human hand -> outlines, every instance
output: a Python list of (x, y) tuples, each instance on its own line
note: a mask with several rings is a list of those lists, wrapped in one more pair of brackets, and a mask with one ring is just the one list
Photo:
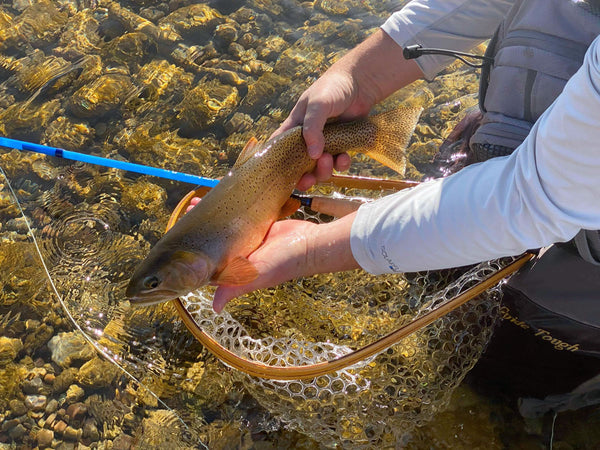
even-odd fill
[(297, 185), (298, 189), (305, 190), (318, 182), (325, 181), (331, 177), (333, 169), (344, 171), (350, 167), (350, 156), (346, 153), (341, 154), (334, 158), (331, 154), (323, 153), (324, 144), (323, 128), (328, 119), (347, 121), (366, 116), (374, 104), (374, 100), (363, 95), (350, 70), (343, 63), (333, 65), (328, 71), (304, 92), (286, 119), (271, 137), (276, 136), (283, 132), (296, 126), (301, 125), (309, 156), (317, 161), (315, 169), (311, 172), (303, 175)]
[[(213, 307), (216, 312), (221, 312), (227, 302), (234, 298), (258, 289), (272, 287), (295, 278), (326, 272), (335, 272), (355, 269), (360, 267), (353, 256), (350, 244), (351, 229), (356, 211), (332, 222), (321, 224), (317, 224), (307, 221), (289, 219), (273, 223), (262, 243), (255, 251), (248, 256), (249, 261), (254, 264), (259, 276), (249, 284), (238, 286), (219, 286), (214, 294)], [(200, 202), (201, 198), (193, 197), (186, 212)]]
[(275, 286), (289, 280), (300, 277), (310, 275), (310, 269), (312, 265), (308, 263), (309, 251), (313, 236), (318, 226), (311, 222), (299, 220), (283, 220), (273, 224), (260, 247), (247, 257), (260, 274), (255, 280), (248, 284), (240, 286), (219, 286), (214, 294), (213, 307), (216, 312), (220, 313), (228, 301), (241, 295), (263, 288)]

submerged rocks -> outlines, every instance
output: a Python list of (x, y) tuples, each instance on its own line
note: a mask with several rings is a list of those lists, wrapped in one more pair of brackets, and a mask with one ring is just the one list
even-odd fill
[(8, 363), (14, 361), (20, 351), (24, 347), (20, 339), (16, 339), (10, 338), (4, 336), (0, 336), (0, 366), (6, 365)]
[(84, 86), (73, 94), (69, 102), (69, 109), (73, 115), (81, 119), (93, 118), (97, 119), (112, 113), (116, 113), (121, 105), (134, 94), (135, 89), (128, 75), (121, 73), (109, 73), (101, 76), (90, 84)]
[(36, 435), (36, 440), (39, 447), (43, 448), (48, 447), (51, 445), (54, 438), (54, 433), (52, 430), (46, 429), (40, 429)]
[(74, 360), (88, 360), (95, 356), (95, 350), (79, 332), (65, 332), (53, 337), (47, 345), (52, 353), (52, 360), (57, 364), (63, 367), (67, 367), (71, 365)]
[(179, 111), (177, 118), (182, 131), (187, 134), (192, 134), (213, 125), (222, 123), (233, 110), (239, 101), (239, 94), (237, 88), (221, 83), (216, 80), (202, 82), (188, 92), (177, 108)]
[(97, 389), (112, 384), (113, 380), (117, 377), (120, 372), (118, 368), (112, 363), (97, 356), (96, 357), (82, 365), (77, 375), (77, 380), (83, 387), (88, 388)]

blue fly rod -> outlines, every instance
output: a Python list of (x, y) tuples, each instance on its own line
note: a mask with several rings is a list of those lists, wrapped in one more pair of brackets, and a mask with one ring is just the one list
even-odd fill
[(154, 167), (96, 156), (90, 155), (23, 141), (0, 137), (0, 146), (20, 150), (30, 151), (64, 159), (72, 160), (139, 173), (202, 186), (213, 187), (218, 184), (218, 180)]

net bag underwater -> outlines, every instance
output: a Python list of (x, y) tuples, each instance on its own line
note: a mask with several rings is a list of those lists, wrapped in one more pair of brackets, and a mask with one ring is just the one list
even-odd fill
[[(219, 346), (237, 358), (253, 364), (276, 368), (314, 365), (339, 358), (371, 343), (443, 305), (518, 261), (513, 257), (468, 268), (412, 274), (373, 276), (362, 271), (356, 271), (322, 275), (289, 282), (275, 289), (262, 290), (233, 300), (221, 314), (216, 314), (211, 307), (213, 288), (208, 287), (174, 301), (189, 330), (218, 357)], [(414, 427), (424, 424), (447, 405), (453, 391), (482, 354), (498, 318), (500, 293), (497, 281), (493, 286), (458, 308), (375, 355), (344, 369), (306, 379), (271, 379), (234, 370), (235, 376), (255, 399), (290, 428), (300, 431), (327, 446), (340, 445), (344, 448), (394, 448), (407, 438)], [(351, 198), (372, 196), (374, 191), (347, 189), (341, 194), (326, 186), (318, 186), (310, 194)], [(294, 217), (319, 223), (330, 218), (303, 207)], [(181, 200), (171, 219), (171, 225), (184, 210), (192, 194)]]

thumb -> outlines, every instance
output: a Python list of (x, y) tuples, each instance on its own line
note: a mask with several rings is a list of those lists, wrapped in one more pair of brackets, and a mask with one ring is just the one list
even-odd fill
[(252, 291), (254, 289), (249, 289), (247, 284), (243, 286), (219, 286), (216, 290), (213, 299), (213, 308), (216, 313), (221, 313), (227, 303), (231, 300), (242, 295)]

